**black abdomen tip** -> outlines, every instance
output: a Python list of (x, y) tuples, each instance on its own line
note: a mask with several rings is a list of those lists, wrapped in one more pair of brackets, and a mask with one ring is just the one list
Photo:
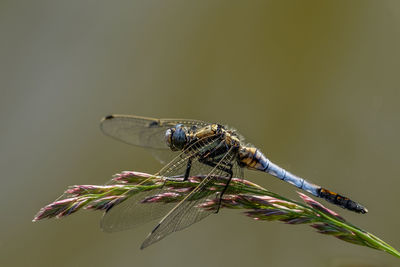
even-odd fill
[(342, 207), (343, 208), (359, 213), (364, 214), (368, 212), (367, 208), (364, 207), (360, 204), (344, 196), (338, 194), (334, 192), (328, 190), (324, 188), (320, 188), (318, 193), (320, 197), (328, 201), (329, 202)]
[(348, 200), (345, 206), (343, 207), (353, 211), (354, 211), (358, 213), (364, 214), (368, 212), (368, 210), (360, 204), (349, 199)]
[(115, 117), (113, 115), (109, 115), (103, 118), (105, 119), (103, 120), (107, 120), (112, 119)]

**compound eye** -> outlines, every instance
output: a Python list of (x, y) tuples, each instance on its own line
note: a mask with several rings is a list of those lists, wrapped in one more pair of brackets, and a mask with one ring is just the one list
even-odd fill
[(173, 132), (176, 130), (172, 128), (169, 129), (168, 128), (165, 134), (165, 140), (169, 148), (170, 147), (171, 149), (172, 141)]
[(173, 150), (181, 150), (185, 147), (187, 140), (186, 133), (187, 135), (187, 130), (182, 124), (178, 124), (174, 127), (176, 128), (172, 128), (170, 144), (170, 148)]

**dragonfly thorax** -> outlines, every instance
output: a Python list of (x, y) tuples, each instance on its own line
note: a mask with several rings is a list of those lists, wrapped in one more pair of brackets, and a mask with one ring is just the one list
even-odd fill
[(165, 140), (168, 146), (171, 150), (176, 151), (183, 150), (197, 142), (202, 140), (205, 142), (218, 139), (222, 141), (223, 140), (227, 148), (232, 146), (235, 147), (240, 147), (240, 142), (234, 133), (225, 129), (222, 125), (216, 124), (211, 124), (201, 128), (194, 126), (190, 128), (186, 127), (182, 124), (177, 124), (176, 126), (168, 129), (165, 134)]

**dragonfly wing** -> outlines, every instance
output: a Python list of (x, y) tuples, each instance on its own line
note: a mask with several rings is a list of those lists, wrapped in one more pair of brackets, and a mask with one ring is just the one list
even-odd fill
[[(191, 172), (191, 176), (205, 174), (209, 173), (213, 168), (203, 164), (194, 159), (202, 152), (201, 148), (210, 148), (218, 145), (223, 142), (218, 138), (211, 139), (203, 138), (192, 145), (175, 158), (159, 171), (156, 176), (160, 177), (171, 178), (166, 181), (164, 185), (154, 190), (142, 192), (135, 194), (135, 187), (126, 193), (127, 199), (105, 212), (101, 221), (101, 228), (107, 232), (112, 232), (125, 230), (150, 221), (161, 218), (167, 214), (176, 204), (176, 202), (167, 202), (145, 201), (144, 200), (153, 198), (170, 194), (176, 194), (175, 199), (183, 199), (186, 195), (190, 193), (190, 190), (185, 191), (184, 188), (172, 188), (168, 186), (168, 182), (175, 179), (183, 178), (187, 167), (188, 158), (193, 158)], [(138, 185), (146, 184), (155, 177), (151, 177)]]
[(155, 159), (163, 165), (165, 165), (174, 159), (179, 153), (180, 152), (173, 151), (169, 149), (150, 149), (149, 148), (150, 152)]
[[(208, 174), (197, 187), (180, 202), (165, 216), (144, 241), (140, 249), (142, 249), (162, 239), (173, 232), (181, 230), (201, 220), (217, 210), (221, 191), (214, 191), (218, 188), (222, 188), (230, 181), (228, 173), (224, 169), (220, 167), (232, 164), (237, 165), (235, 159), (236, 153), (233, 152), (231, 148), (218, 163)], [(237, 173), (232, 174), (234, 175), (241, 175), (242, 171), (239, 166), (233, 166), (232, 171), (240, 171)], [(210, 192), (215, 192), (211, 194)]]
[(141, 202), (144, 200), (158, 195), (163, 193), (162, 189), (154, 190), (150, 192), (142, 192), (131, 196), (126, 200), (113, 207), (104, 213), (100, 223), (101, 228), (106, 232), (115, 232), (130, 229), (134, 227), (160, 218), (170, 210), (174, 205), (171, 203), (151, 203)]
[(100, 127), (103, 133), (120, 141), (133, 145), (158, 149), (169, 149), (165, 141), (165, 133), (167, 129), (173, 127), (177, 124), (180, 123), (186, 126), (198, 126), (203, 127), (209, 124), (202, 121), (183, 119), (159, 119), (143, 117), (131, 115), (111, 115), (102, 119)]

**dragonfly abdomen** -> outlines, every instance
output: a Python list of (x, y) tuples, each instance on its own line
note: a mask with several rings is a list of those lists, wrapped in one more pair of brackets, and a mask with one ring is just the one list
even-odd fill
[(251, 147), (241, 147), (239, 154), (239, 160), (242, 165), (250, 169), (259, 170), (270, 174), (303, 190), (310, 193), (315, 196), (325, 199), (329, 202), (342, 207), (346, 209), (360, 213), (366, 213), (367, 209), (358, 203), (346, 197), (309, 182), (303, 178), (297, 176), (289, 172), (277, 165), (272, 162), (263, 155), (258, 149)]
[(241, 146), (240, 150), (239, 151), (239, 162), (241, 166), (246, 167), (250, 169), (265, 171), (266, 168), (268, 167), (269, 163), (268, 159), (257, 149), (253, 147), (249, 147)]
[(264, 157), (267, 162), (267, 167), (262, 171), (264, 171), (276, 177), (297, 187), (312, 194), (313, 195), (319, 197), (319, 191), (321, 187), (310, 182), (289, 172), (268, 160)]

